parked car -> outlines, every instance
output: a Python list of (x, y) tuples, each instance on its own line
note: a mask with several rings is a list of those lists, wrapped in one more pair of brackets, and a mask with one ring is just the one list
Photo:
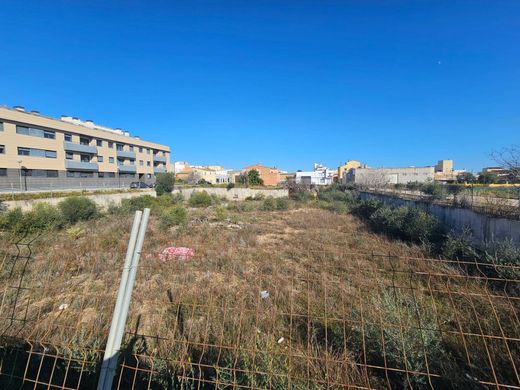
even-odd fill
[(138, 189), (149, 188), (151, 187), (147, 184), (143, 182), (133, 182), (130, 184), (130, 188), (133, 189)]

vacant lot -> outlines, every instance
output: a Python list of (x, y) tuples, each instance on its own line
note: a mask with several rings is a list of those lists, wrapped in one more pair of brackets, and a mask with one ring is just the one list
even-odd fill
[[(117, 372), (115, 381), (122, 388), (230, 388), (311, 389), (352, 387), (365, 388), (480, 388), (499, 385), (520, 386), (518, 372), (520, 336), (518, 281), (490, 278), (481, 264), (427, 259), (419, 246), (412, 246), (370, 232), (362, 221), (353, 215), (298, 205), (288, 210), (261, 211), (256, 207), (232, 205), (226, 210), (223, 206), (188, 209), (188, 224), (166, 228), (156, 216), (151, 219), (138, 272), (125, 336), (122, 369)], [(0, 347), (0, 383), (14, 385), (20, 379), (62, 386), (90, 388), (96, 384), (96, 371), (108, 332), (133, 215), (117, 213), (40, 236), (30, 246), (2, 244), (8, 255), (1, 258)], [(188, 261), (160, 262), (158, 254), (168, 246), (185, 246), (195, 249), (195, 257)]]

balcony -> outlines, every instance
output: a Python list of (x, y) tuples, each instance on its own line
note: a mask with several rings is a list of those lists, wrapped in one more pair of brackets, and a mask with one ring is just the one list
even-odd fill
[(119, 172), (122, 173), (136, 173), (136, 167), (133, 165), (118, 165)]
[(77, 144), (70, 142), (64, 142), (64, 149), (67, 151), (80, 153), (97, 154), (97, 147), (88, 145)]
[(159, 162), (166, 163), (166, 157), (158, 156), (159, 155), (154, 155), (153, 160), (155, 162)]
[(166, 173), (166, 168), (162, 167), (154, 167), (154, 173)]
[(130, 151), (118, 150), (117, 153), (117, 157), (119, 158), (134, 159), (135, 161), (136, 155), (134, 151)]
[(67, 170), (84, 171), (98, 171), (98, 165), (97, 163), (85, 162), (69, 160), (65, 160), (65, 167)]

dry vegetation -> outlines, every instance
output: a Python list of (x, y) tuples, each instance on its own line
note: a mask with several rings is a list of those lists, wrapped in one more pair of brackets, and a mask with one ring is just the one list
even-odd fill
[[(519, 280), (493, 281), (478, 270), (479, 265), (427, 259), (421, 249), (370, 232), (356, 216), (308, 207), (295, 208), (284, 211), (227, 211), (227, 220), (217, 207), (188, 210), (188, 225), (164, 229), (157, 217), (151, 219), (135, 285), (127, 327), (122, 367), (114, 381), (122, 388), (232, 388), (311, 389), (352, 387), (365, 388), (483, 388), (500, 384), (519, 387), (518, 371), (520, 335), (519, 298), (514, 290)], [(107, 216), (40, 237), (31, 245), (34, 255), (25, 263), (25, 246), (21, 245), (22, 257), (0, 257), (0, 299), (0, 385), (15, 377), (63, 386), (89, 388), (95, 385), (96, 369), (107, 336), (132, 219), (130, 214)], [(195, 249), (196, 255), (191, 261), (162, 263), (157, 256), (167, 246), (187, 246)], [(14, 248), (2, 240), (3, 250), (12, 254)], [(262, 298), (260, 291), (267, 291), (270, 297)]]

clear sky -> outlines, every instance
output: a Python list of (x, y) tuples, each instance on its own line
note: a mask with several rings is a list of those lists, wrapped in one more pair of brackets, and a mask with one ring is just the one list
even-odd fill
[(173, 159), (236, 168), (259, 162), (289, 170), (310, 169), (314, 161), (334, 167), (346, 159), (358, 159), (372, 166), (432, 165), (439, 159), (454, 159), (456, 168), (478, 169), (492, 163), (488, 155), (497, 148), (520, 143), (520, 0), (458, 1), (327, 0), (157, 1), (0, 0), (0, 105), (21, 105), (51, 116), (73, 115), (109, 126), (127, 129), (135, 135), (171, 145)]

